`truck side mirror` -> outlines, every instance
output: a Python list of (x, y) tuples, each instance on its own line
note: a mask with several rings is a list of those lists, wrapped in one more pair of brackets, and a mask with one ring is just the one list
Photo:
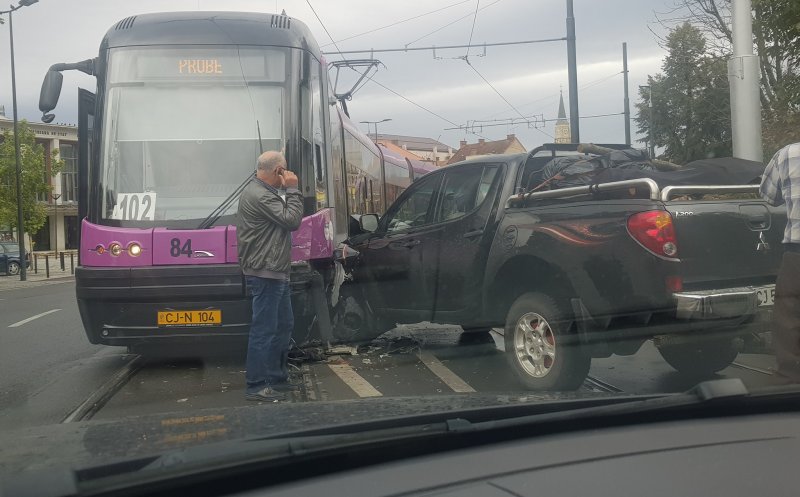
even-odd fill
[(52, 114), (46, 114), (56, 108), (62, 88), (63, 76), (61, 72), (52, 70), (48, 70), (43, 82), (40, 95), (39, 108), (43, 113), (42, 121), (49, 124), (56, 117)]
[(365, 214), (360, 217), (359, 224), (362, 231), (367, 232), (373, 232), (377, 230), (378, 226), (379, 218), (377, 214)]

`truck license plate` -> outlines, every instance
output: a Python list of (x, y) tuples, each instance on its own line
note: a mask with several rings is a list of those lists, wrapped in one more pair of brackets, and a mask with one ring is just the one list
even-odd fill
[(774, 306), (775, 290), (775, 285), (768, 286), (757, 288), (757, 294), (759, 306)]
[(204, 310), (178, 311), (180, 310), (159, 311), (157, 317), (157, 322), (159, 327), (169, 327), (173, 326), (188, 327), (211, 326), (221, 324), (221, 310), (212, 309)]

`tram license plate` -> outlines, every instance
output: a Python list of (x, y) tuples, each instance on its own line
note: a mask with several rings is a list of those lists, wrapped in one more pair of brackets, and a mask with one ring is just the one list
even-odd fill
[(758, 306), (774, 306), (775, 290), (775, 285), (770, 285), (768, 286), (757, 288)]
[(210, 310), (199, 310), (183, 311), (177, 310), (163, 311), (159, 311), (157, 317), (157, 322), (159, 327), (168, 327), (172, 326), (189, 327), (209, 326), (222, 324), (221, 310), (208, 309)]

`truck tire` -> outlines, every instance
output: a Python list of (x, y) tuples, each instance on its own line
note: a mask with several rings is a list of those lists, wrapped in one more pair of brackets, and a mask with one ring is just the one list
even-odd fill
[(569, 334), (569, 321), (554, 299), (541, 293), (525, 293), (513, 303), (508, 313), (505, 326), (504, 340), (506, 353), (512, 369), (524, 386), (531, 390), (574, 390), (580, 387), (588, 374), (591, 358), (581, 347), (576, 336)]
[(715, 339), (686, 343), (663, 345), (657, 349), (666, 362), (678, 372), (695, 377), (707, 377), (731, 365), (738, 355), (738, 351), (733, 342), (733, 338), (719, 338)]

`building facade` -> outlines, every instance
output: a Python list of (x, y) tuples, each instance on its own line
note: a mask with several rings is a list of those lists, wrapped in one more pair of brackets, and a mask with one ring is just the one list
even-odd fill
[(394, 145), (410, 152), (423, 161), (432, 163), (436, 165), (445, 165), (455, 152), (453, 148), (436, 140), (428, 138), (400, 135), (378, 134), (375, 141), (384, 144), (390, 143)]
[[(59, 124), (29, 123), (29, 127), (34, 131), (37, 143), (43, 145), (45, 155), (46, 177), (52, 188), (51, 195), (41, 195), (37, 200), (47, 205), (47, 223), (36, 233), (26, 233), (26, 245), (28, 250), (41, 251), (60, 251), (78, 248), (78, 236), (80, 225), (78, 218), (78, 177), (77, 158), (78, 148), (77, 127), (73, 125)], [(64, 163), (61, 172), (52, 175), (51, 162), (52, 152), (58, 150), (59, 157)], [(13, 131), (13, 121), (0, 110), (0, 135), (7, 130)], [(5, 237), (17, 236), (6, 227), (0, 227)]]
[(508, 134), (505, 140), (486, 141), (484, 138), (479, 139), (477, 143), (469, 144), (465, 141), (461, 141), (459, 150), (449, 159), (448, 164), (459, 162), (471, 158), (493, 155), (520, 153), (526, 152), (525, 148), (519, 140), (514, 134)]

